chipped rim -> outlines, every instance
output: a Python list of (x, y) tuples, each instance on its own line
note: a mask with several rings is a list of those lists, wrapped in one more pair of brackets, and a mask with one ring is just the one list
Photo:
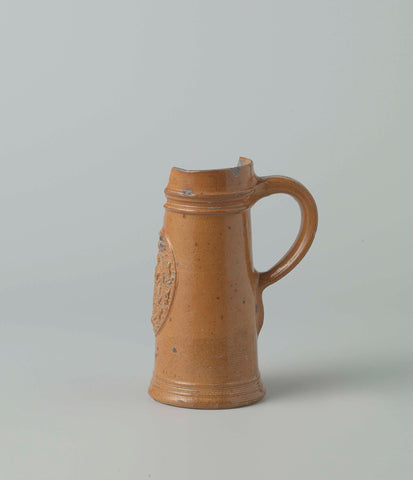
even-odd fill
[(250, 159), (246, 157), (240, 157), (236, 166), (235, 167), (231, 167), (212, 169), (187, 169), (179, 167), (173, 166), (171, 170), (175, 170), (187, 173), (191, 173), (210, 172), (210, 173), (217, 172), (231, 171), (231, 170), (239, 168), (240, 169), (244, 167), (253, 166), (253, 161)]

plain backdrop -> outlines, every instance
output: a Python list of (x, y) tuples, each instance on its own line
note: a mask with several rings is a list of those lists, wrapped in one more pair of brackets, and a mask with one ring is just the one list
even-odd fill
[[(1, 480), (226, 479), (409, 480), (413, 477), (412, 406), (413, 395), (412, 302), (413, 4), (407, 0), (297, 1), (214, 1), (1, 0), (0, 7), (0, 472)], [(221, 411), (186, 410), (158, 404), (146, 394), (153, 367), (152, 291), (158, 232), (162, 224), (165, 187), (171, 166), (195, 169), (234, 167), (240, 155), (253, 158), (258, 175), (282, 174), (298, 179), (311, 190), (319, 207), (319, 229), (311, 251), (294, 271), (264, 293), (265, 321), (259, 340), (260, 366), (267, 393), (265, 401), (247, 408)], [(254, 262), (260, 271), (269, 267), (286, 252), (299, 227), (299, 211), (293, 199), (280, 194), (261, 201), (252, 210)]]

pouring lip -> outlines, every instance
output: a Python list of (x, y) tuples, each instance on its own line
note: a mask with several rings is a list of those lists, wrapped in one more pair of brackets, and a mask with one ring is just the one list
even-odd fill
[(253, 161), (246, 157), (240, 157), (236, 166), (235, 167), (231, 167), (212, 169), (187, 169), (174, 166), (173, 165), (172, 170), (174, 170), (186, 173), (210, 173), (230, 171), (239, 170), (245, 167), (253, 167)]

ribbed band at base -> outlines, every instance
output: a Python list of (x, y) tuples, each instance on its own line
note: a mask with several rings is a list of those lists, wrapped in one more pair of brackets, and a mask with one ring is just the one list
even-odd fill
[(234, 408), (249, 405), (259, 401), (264, 397), (265, 391), (260, 376), (246, 383), (215, 385), (200, 385), (166, 381), (157, 377), (153, 377), (149, 389), (149, 395), (156, 400), (162, 403), (181, 407), (203, 409), (219, 409)]

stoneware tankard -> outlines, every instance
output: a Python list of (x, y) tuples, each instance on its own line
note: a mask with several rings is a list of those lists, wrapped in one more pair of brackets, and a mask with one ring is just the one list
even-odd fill
[[(258, 367), (257, 354), (257, 338), (263, 323), (262, 293), (265, 288), (279, 280), (297, 265), (309, 249), (317, 229), (317, 210), (313, 197), (303, 185), (293, 179), (282, 176), (256, 176), (250, 159), (241, 158), (236, 168), (196, 171), (172, 168), (165, 192), (166, 197), (164, 223), (159, 235), (159, 247), (155, 276), (152, 322), (155, 335), (155, 367), (148, 393), (157, 401), (172, 405), (191, 408), (218, 409), (245, 406), (259, 401), (265, 394)], [(285, 256), (266, 272), (259, 272), (253, 267), (252, 254), (250, 209), (260, 198), (277, 193), (289, 194), (295, 198), (301, 208), (301, 225), (297, 238)]]

